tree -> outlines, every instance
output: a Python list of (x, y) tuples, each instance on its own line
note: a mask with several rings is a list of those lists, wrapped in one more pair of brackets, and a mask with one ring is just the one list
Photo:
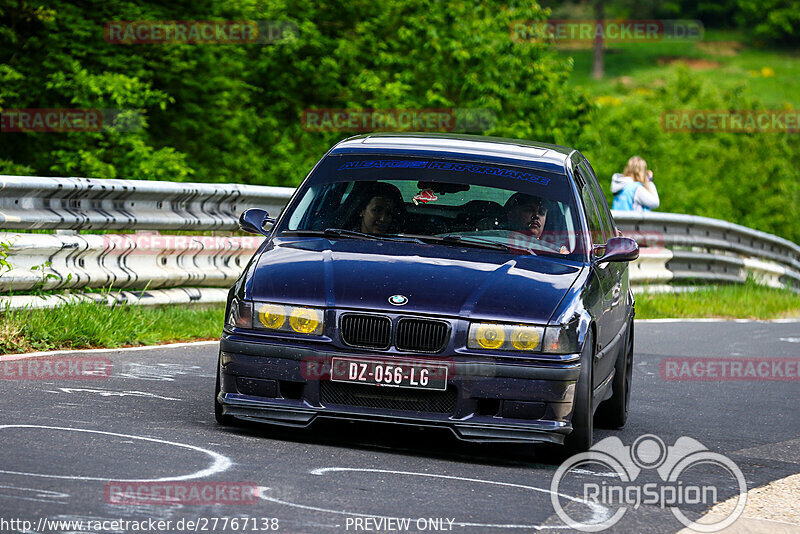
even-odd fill
[[(547, 13), (529, 1), (513, 0), (503, 6), (469, 1), (406, 0), (380, 3), (364, 0), (334, 0), (323, 5), (301, 0), (201, 0), (168, 3), (110, 0), (103, 2), (53, 0), (42, 10), (23, 0), (7, 0), (0, 12), (0, 105), (9, 108), (107, 108), (136, 110), (145, 119), (137, 131), (1, 134), (0, 165), (37, 174), (237, 182), (273, 185), (296, 185), (330, 145), (350, 133), (309, 131), (300, 124), (303, 110), (314, 108), (480, 108), (492, 112), (498, 121), (477, 132), (566, 143), (587, 124), (590, 107), (586, 96), (566, 86), (572, 61), (554, 54), (545, 43), (514, 42), (509, 33), (513, 20), (543, 20)], [(115, 20), (254, 20), (291, 22), (298, 29), (294, 34), (271, 44), (221, 45), (158, 44), (142, 45), (112, 44), (103, 39), (103, 24)]]
[[(595, 35), (593, 51), (593, 63), (592, 76), (596, 79), (602, 79), (604, 76), (604, 31), (596, 31)], [(594, 12), (596, 24), (604, 26), (605, 16), (605, 0), (594, 0)]]

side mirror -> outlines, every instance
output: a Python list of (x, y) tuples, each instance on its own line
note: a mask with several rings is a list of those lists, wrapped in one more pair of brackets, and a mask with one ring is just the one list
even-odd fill
[(259, 208), (251, 208), (244, 211), (239, 218), (239, 227), (242, 231), (260, 234), (266, 236), (268, 235), (268, 229), (263, 228), (267, 223), (274, 224), (276, 219), (270, 218), (267, 211)]
[(627, 237), (614, 237), (609, 239), (607, 243), (595, 248), (605, 248), (604, 254), (595, 260), (596, 263), (617, 262), (624, 262), (636, 260), (639, 256), (639, 249), (638, 245), (634, 239)]

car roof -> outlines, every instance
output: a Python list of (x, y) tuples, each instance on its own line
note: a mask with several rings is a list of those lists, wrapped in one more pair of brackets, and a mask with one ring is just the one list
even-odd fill
[(504, 162), (563, 173), (570, 156), (576, 150), (567, 147), (524, 140), (482, 136), (454, 134), (416, 133), (372, 133), (348, 138), (335, 145), (329, 154), (380, 154), (395, 153), (408, 156), (424, 156), (455, 157), (462, 159)]

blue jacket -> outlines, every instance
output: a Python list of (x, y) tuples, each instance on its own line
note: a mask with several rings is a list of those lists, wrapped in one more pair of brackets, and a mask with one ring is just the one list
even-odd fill
[[(621, 191), (614, 196), (612, 205), (612, 209), (624, 211), (634, 211), (634, 199), (636, 191), (639, 187), (643, 187), (641, 183), (634, 181), (625, 186)], [(650, 211), (650, 209), (642, 205), (642, 210), (646, 211)]]
[(652, 193), (639, 182), (635, 181), (631, 177), (625, 176), (620, 173), (615, 173), (612, 178), (611, 190), (614, 195), (612, 209), (623, 211), (649, 211), (659, 206), (660, 201), (657, 193)]

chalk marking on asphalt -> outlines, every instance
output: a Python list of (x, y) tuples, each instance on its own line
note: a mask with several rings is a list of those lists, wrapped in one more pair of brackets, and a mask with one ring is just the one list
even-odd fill
[(615, 478), (619, 479), (620, 477), (619, 473), (609, 471), (609, 472), (594, 471), (587, 469), (571, 469), (570, 472), (573, 473), (595, 476), (610, 478)]
[[(308, 471), (313, 475), (321, 476), (329, 472), (353, 471), (357, 472), (382, 473), (428, 477), (462, 481), (525, 489), (548, 494), (554, 494), (551, 490), (527, 485), (456, 476), (414, 472), (361, 468), (335, 467), (324, 467)], [(309, 510), (343, 515), (392, 519), (404, 519), (413, 520), (413, 518), (404, 518), (322, 508), (294, 503), (267, 496), (263, 492), (271, 490), (267, 487), (259, 486), (257, 495), (261, 499), (293, 507)], [(501, 528), (516, 529), (533, 529), (537, 530), (552, 529), (564, 529), (571, 528), (566, 525), (531, 525), (454, 522), (453, 524), (463, 527)], [(610, 512), (608, 508), (600, 504), (556, 492), (555, 494), (568, 500), (586, 505), (592, 512), (592, 522), (601, 522), (608, 518)]]
[[(0, 485), (0, 498), (6, 498), (29, 501), (48, 503), (56, 502), (60, 504), (66, 504), (62, 499), (68, 498), (71, 496), (65, 493), (41, 489), (7, 485)], [(15, 495), (3, 492), (3, 489), (8, 489), (20, 492), (29, 492), (37, 495), (29, 497), (20, 495)]]
[(37, 425), (8, 424), (0, 426), (0, 430), (11, 428), (36, 428), (40, 429), (70, 431), (96, 434), (127, 438), (175, 446), (201, 452), (213, 458), (212, 464), (207, 468), (185, 475), (147, 479), (134, 479), (80, 476), (74, 475), (54, 475), (35, 473), (0, 470), (0, 473), (47, 478), (74, 480), (79, 480), (141, 482), (162, 482), (181, 481), (208, 477), (225, 471), (231, 467), (232, 462), (228, 457), (207, 449), (193, 445), (153, 438), (95, 430), (53, 426)]
[(179, 348), (193, 346), (199, 346), (219, 344), (218, 340), (207, 341), (189, 342), (134, 347), (116, 348), (88, 349), (61, 350), (36, 352), (4, 355), (0, 356), (0, 362), (5, 361), (11, 361), (28, 358), (45, 356), (79, 354), (84, 353), (95, 354), (113, 352), (143, 351), (167, 348)]
[[(181, 399), (162, 396), (148, 392), (134, 391), (114, 391), (101, 389), (85, 388), (65, 388), (58, 388), (61, 392), (68, 393), (82, 392), (91, 393), (96, 393), (104, 397), (116, 396), (120, 397), (131, 396), (137, 397), (156, 398), (164, 400), (177, 401), (181, 401)], [(50, 391), (47, 392), (58, 393), (57, 391)]]
[(124, 365), (123, 371), (112, 374), (115, 378), (119, 378), (154, 381), (175, 381), (175, 376), (181, 375), (196, 376), (206, 378), (215, 378), (215, 374), (204, 374), (202, 366), (193, 365), (178, 363), (168, 363), (146, 364), (135, 362), (130, 362)]

